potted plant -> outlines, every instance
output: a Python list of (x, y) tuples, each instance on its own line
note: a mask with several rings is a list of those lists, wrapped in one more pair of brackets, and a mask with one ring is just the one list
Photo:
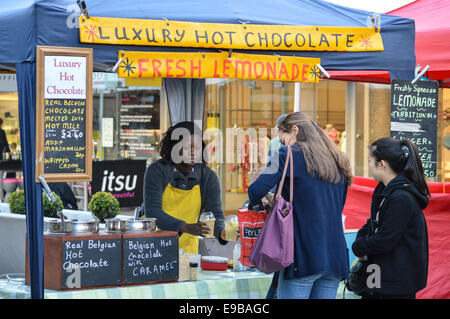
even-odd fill
[[(20, 190), (17, 192), (13, 192), (9, 198), (8, 197), (8, 201), (10, 208), (10, 212), (20, 214), (25, 214), (26, 211), (25, 206), (25, 199), (24, 190)], [(56, 198), (56, 202), (54, 203), (47, 198), (47, 196), (43, 193), (43, 201), (44, 217), (58, 217), (57, 212), (63, 209), (63, 204), (61, 198), (57, 194), (53, 192), (53, 194)]]
[(10, 212), (18, 214), (25, 214), (25, 200), (24, 191), (23, 189), (16, 192), (14, 192), (9, 196), (8, 201), (10, 208)]
[(120, 208), (119, 202), (111, 193), (107, 192), (96, 192), (92, 197), (88, 205), (89, 208), (93, 215), (98, 218), (102, 222), (108, 218), (114, 218), (119, 214)]

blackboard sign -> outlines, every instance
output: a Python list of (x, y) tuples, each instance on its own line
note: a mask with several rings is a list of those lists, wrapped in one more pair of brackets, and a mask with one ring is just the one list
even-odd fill
[(99, 286), (119, 285), (121, 282), (122, 268), (122, 242), (120, 238), (116, 239), (104, 239), (98, 238), (92, 239), (67, 241), (63, 241), (62, 258), (62, 282), (63, 288), (78, 288)]
[(137, 90), (121, 91), (120, 96), (120, 145), (121, 153), (124, 158), (143, 159), (147, 159), (157, 153), (158, 137), (157, 132), (160, 128), (160, 90)]
[(49, 173), (86, 173), (86, 168), (85, 164), (86, 142), (84, 135), (86, 132), (86, 100), (54, 99), (45, 99), (44, 134), (44, 174)]
[(121, 130), (127, 131), (132, 130), (147, 130), (160, 129), (160, 95), (159, 90), (137, 90), (135, 91), (125, 91), (121, 92), (120, 123)]
[(119, 160), (115, 161), (94, 161), (93, 165), (92, 194), (94, 194), (99, 191), (109, 192), (116, 198), (117, 198), (121, 207), (131, 207), (140, 206), (143, 201), (143, 184), (146, 167), (146, 160)]
[(129, 237), (124, 236), (123, 241), (123, 283), (127, 284), (132, 283), (155, 282), (177, 280), (179, 275), (179, 254), (178, 235), (173, 236)]
[(437, 153), (437, 128), (438, 106), (438, 81), (419, 81), (412, 85), (411, 81), (403, 80), (392, 80), (391, 89), (391, 137), (398, 139), (409, 139), (417, 145), (423, 166), (425, 177), (436, 177)]
[(84, 49), (49, 47), (37, 47), (37, 75), (36, 126), (36, 156), (37, 160), (36, 173), (36, 180), (39, 175), (43, 175), (46, 180), (51, 182), (80, 181), (91, 181), (92, 153), (92, 49)]

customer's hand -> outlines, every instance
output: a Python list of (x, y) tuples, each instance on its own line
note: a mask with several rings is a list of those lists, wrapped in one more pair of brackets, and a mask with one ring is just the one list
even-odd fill
[(206, 223), (200, 222), (198, 222), (194, 224), (190, 224), (184, 223), (180, 228), (180, 232), (185, 233), (186, 233), (197, 236), (203, 236), (207, 235), (210, 231), (210, 229)]
[[(229, 241), (226, 237), (226, 232), (225, 228), (223, 228), (220, 233), (220, 235), (221, 239), (225, 241)], [(240, 236), (240, 232), (238, 227), (236, 230), (237, 237), (239, 237)]]

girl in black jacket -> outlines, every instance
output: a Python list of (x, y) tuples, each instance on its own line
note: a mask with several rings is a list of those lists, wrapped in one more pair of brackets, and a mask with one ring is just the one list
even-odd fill
[(426, 222), (422, 211), (428, 204), (430, 192), (425, 179), (422, 165), (417, 148), (409, 139), (400, 141), (390, 138), (382, 138), (371, 144), (368, 158), (370, 171), (375, 180), (380, 182), (374, 191), (371, 206), (371, 216), (363, 227), (358, 231), (356, 239), (352, 246), (353, 253), (362, 260), (368, 260), (367, 275), (367, 290), (363, 295), (363, 299), (376, 299), (401, 298), (414, 299), (417, 292), (425, 288), (427, 282), (428, 264), (428, 238)]

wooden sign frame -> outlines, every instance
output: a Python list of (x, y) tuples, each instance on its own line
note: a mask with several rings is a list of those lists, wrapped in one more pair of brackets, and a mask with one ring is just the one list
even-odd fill
[[(93, 79), (93, 48), (87, 48), (58, 47), (42, 46), (37, 46), (36, 49), (36, 135), (36, 177), (36, 182), (40, 182), (38, 178), (41, 174), (47, 182), (87, 181), (92, 181), (92, 151), (93, 147), (92, 143), (93, 117), (93, 95), (92, 91)], [(45, 131), (44, 126), (45, 120), (44, 116), (45, 108), (45, 56), (86, 57), (86, 91), (85, 120), (85, 130), (84, 134), (85, 144), (85, 170), (81, 173), (44, 173), (45, 154), (44, 150), (45, 136)]]

